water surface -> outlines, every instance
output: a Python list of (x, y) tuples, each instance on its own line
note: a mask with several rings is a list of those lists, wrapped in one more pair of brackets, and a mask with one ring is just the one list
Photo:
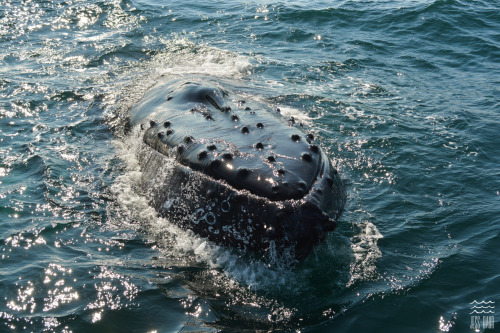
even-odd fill
[[(475, 321), (473, 302), (500, 300), (499, 246), (500, 186), (499, 128), (500, 98), (500, 5), (495, 1), (377, 1), (247, 2), (173, 1), (160, 4), (153, 1), (3, 1), (0, 7), (0, 331), (97, 332), (238, 332), (243, 330), (313, 332), (456, 332), (487, 331), (490, 321)], [(290, 269), (275, 258), (261, 260), (248, 254), (216, 246), (156, 216), (140, 189), (140, 173), (136, 156), (137, 138), (123, 132), (127, 111), (160, 75), (186, 75), (203, 74), (237, 83), (242, 92), (304, 122), (318, 138), (347, 183), (348, 203), (337, 230), (302, 263)]]

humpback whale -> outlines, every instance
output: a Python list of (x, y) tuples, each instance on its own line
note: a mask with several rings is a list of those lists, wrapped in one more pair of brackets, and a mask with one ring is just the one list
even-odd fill
[(336, 169), (332, 168), (328, 157), (317, 143), (313, 134), (304, 132), (302, 126), (293, 117), (286, 119), (279, 113), (279, 109), (272, 109), (263, 103), (242, 98), (241, 94), (225, 89), (218, 81), (201, 77), (187, 80), (183, 78), (161, 78), (130, 111), (129, 125), (137, 128), (142, 147), (139, 157), (143, 180), (149, 190), (150, 203), (160, 215), (177, 225), (219, 244), (264, 253), (274, 250), (280, 253), (287, 251), (298, 260), (305, 258), (325, 237), (326, 233), (334, 230), (344, 207), (346, 196), (343, 183)]

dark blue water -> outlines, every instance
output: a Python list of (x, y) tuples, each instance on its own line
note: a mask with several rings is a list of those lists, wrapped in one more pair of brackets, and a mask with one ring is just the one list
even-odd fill
[[(369, 1), (255, 2), (173, 1), (160, 4), (154, 1), (2, 1), (0, 11), (0, 332), (234, 332), (245, 331), (344, 332), (465, 332), (498, 330), (500, 313), (493, 308), (500, 299), (500, 7), (498, 1)], [(140, 173), (136, 155), (137, 139), (123, 131), (127, 111), (160, 75), (190, 75), (202, 73), (236, 83), (244, 93), (303, 121), (316, 134), (347, 183), (348, 203), (337, 230), (302, 263), (289, 269), (273, 258), (264, 260), (211, 244), (156, 216), (140, 189)], [(476, 302), (488, 302), (488, 314), (472, 313)]]

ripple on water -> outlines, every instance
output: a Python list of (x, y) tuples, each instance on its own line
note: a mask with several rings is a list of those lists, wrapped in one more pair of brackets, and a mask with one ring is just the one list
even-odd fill
[[(12, 330), (57, 331), (119, 331), (240, 330), (244, 329), (338, 331), (412, 330), (468, 331), (471, 301), (499, 298), (496, 251), (498, 242), (498, 119), (498, 5), (492, 1), (468, 2), (454, 1), (356, 2), (292, 4), (199, 4), (104, 1), (100, 3), (74, 2), (36, 2), (28, 0), (0, 3), (0, 62), (0, 261), (0, 322)], [(349, 201), (338, 229), (300, 265), (290, 268), (273, 256), (267, 261), (207, 242), (156, 216), (140, 189), (140, 172), (133, 157), (136, 141), (119, 133), (129, 108), (159, 75), (189, 75), (194, 73), (214, 75), (233, 82), (245, 95), (281, 109), (311, 130), (332, 157), (348, 185)], [(112, 129), (116, 129), (118, 141), (114, 146)]]

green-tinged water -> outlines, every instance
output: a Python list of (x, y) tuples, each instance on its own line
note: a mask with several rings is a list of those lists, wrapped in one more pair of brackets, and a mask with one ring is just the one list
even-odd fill
[[(210, 2), (98, 1), (0, 1), (0, 332), (238, 332), (242, 331), (329, 332), (465, 332), (498, 330), (500, 314), (494, 306), (500, 299), (500, 42), (500, 4), (496, 1), (416, 1)], [(264, 261), (233, 249), (217, 247), (157, 216), (140, 190), (136, 137), (123, 133), (124, 115), (160, 75), (201, 75), (233, 81), (250, 97), (281, 109), (282, 114), (300, 119), (319, 139), (347, 184), (348, 202), (337, 229), (305, 261), (290, 269), (271, 257)]]

